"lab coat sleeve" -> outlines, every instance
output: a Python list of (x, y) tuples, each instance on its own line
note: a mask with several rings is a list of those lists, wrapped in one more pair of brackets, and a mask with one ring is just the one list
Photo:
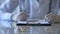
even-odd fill
[[(31, 18), (36, 19), (43, 19), (45, 16), (46, 15), (49, 13), (50, 1), (51, 0), (39, 0), (39, 5), (38, 7), (35, 1), (36, 0), (31, 0), (32, 4), (31, 2), (32, 7), (31, 5), (31, 10), (32, 10), (30, 14), (31, 14)], [(51, 9), (50, 7), (51, 11), (50, 9), (51, 13), (56, 14), (57, 14), (59, 6), (59, 0), (52, 0)]]
[(51, 11), (53, 14), (58, 14), (59, 4), (59, 0), (52, 0)]
[[(10, 27), (11, 26), (11, 23), (10, 22), (8, 22), (8, 20), (11, 20), (11, 16), (13, 16), (11, 14), (17, 6), (19, 4), (19, 0), (5, 0), (1, 5), (0, 7), (0, 19), (3, 20), (0, 24), (1, 24), (1, 26), (3, 26), (3, 27)], [(4, 20), (5, 20), (5, 21)], [(4, 22), (3, 22), (4, 21)]]
[(17, 6), (19, 4), (19, 0), (6, 0), (0, 7), (0, 9), (4, 12), (9, 12), (9, 13), (13, 12), (13, 11)]
[(40, 18), (44, 17), (44, 15), (48, 13), (49, 9), (49, 0), (39, 0), (39, 3), (37, 3), (37, 0), (31, 0), (31, 11), (30, 15), (31, 13), (31, 18), (34, 19), (42, 19)]
[[(18, 1), (17, 0), (7, 0), (4, 3), (2, 3), (2, 5), (0, 6), (0, 11), (1, 13), (0, 13), (1, 17), (0, 17), (1, 19), (3, 18), (3, 19), (10, 19), (12, 15), (9, 15), (10, 14), (14, 11), (15, 8), (18, 6), (19, 3), (19, 0)], [(3, 18), (3, 16), (6, 16), (6, 18)], [(10, 16), (9, 18), (7, 18), (8, 16)], [(6, 13), (8, 13), (6, 14)], [(7, 15), (8, 14), (8, 15)]]

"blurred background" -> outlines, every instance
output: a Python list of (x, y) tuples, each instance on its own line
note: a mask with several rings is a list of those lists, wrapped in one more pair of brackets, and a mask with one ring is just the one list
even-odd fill
[[(21, 26), (20, 27), (16, 26), (16, 22), (13, 22), (13, 21), (18, 21), (18, 20), (26, 20), (26, 19), (44, 19), (45, 15), (49, 14), (49, 13), (53, 13), (54, 14), (60, 16), (60, 0), (0, 0), (0, 34), (60, 34), (60, 24), (52, 24), (52, 26), (28, 26), (26, 29), (28, 29), (28, 31), (22, 31), (22, 32), (21, 31), (18, 31)], [(27, 16), (25, 16), (26, 14)], [(22, 15), (24, 15), (22, 16)], [(23, 17), (24, 16), (24, 18)], [(20, 14), (21, 14), (21, 15)], [(20, 16), (21, 16), (21, 17)], [(26, 18), (25, 18), (26, 17)], [(60, 18), (60, 17), (59, 17)], [(60, 23), (60, 22), (59, 23)]]

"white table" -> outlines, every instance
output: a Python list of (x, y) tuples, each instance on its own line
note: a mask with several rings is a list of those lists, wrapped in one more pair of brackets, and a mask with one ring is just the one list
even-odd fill
[[(25, 34), (30, 33), (31, 34), (32, 32), (32, 28), (35, 26), (51, 26), (51, 24), (46, 22), (47, 23), (40, 23), (36, 22), (38, 23), (35, 22), (35, 24), (31, 22), (28, 23), (27, 21), (18, 21), (16, 24), (17, 28), (16, 31), (17, 29), (17, 34), (23, 34), (21, 33)], [(27, 30), (23, 30), (23, 29), (21, 31), (21, 28), (25, 28), (24, 27), (25, 25), (26, 29)], [(42, 22), (41, 20), (40, 22)]]

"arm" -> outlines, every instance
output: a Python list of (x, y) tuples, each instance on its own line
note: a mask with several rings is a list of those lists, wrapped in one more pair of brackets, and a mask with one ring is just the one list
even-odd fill
[(16, 0), (6, 0), (0, 7), (0, 9), (4, 12), (9, 12), (9, 13), (13, 12), (13, 11), (17, 6), (19, 4), (19, 0), (18, 1)]
[[(12, 15), (11, 14), (15, 8), (16, 8), (19, 3), (19, 1), (15, 0), (6, 0), (0, 7), (0, 13), (1, 11), (0, 15), (1, 17), (0, 18), (2, 19), (10, 19)], [(6, 17), (10, 16), (9, 17), (9, 18)], [(5, 15), (5, 18), (4, 17)]]

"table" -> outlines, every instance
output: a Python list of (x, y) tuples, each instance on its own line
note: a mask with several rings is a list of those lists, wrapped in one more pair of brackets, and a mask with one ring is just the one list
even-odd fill
[[(28, 22), (25, 21), (21, 21), (16, 23), (17, 29), (19, 31), (18, 34), (21, 34), (21, 32), (25, 34), (27, 34), (28, 32), (30, 32), (30, 34), (32, 33), (32, 29), (34, 26), (51, 26), (51, 24), (49, 23), (48, 24), (41, 24), (42, 23), (32, 24), (31, 23), (30, 24)], [(25, 28), (26, 30), (23, 30), (23, 29), (22, 30), (24, 31), (21, 31), (21, 28)], [(28, 26), (25, 28), (25, 26)], [(28, 30), (27, 30), (28, 29)], [(26, 32), (27, 32), (27, 33)]]

